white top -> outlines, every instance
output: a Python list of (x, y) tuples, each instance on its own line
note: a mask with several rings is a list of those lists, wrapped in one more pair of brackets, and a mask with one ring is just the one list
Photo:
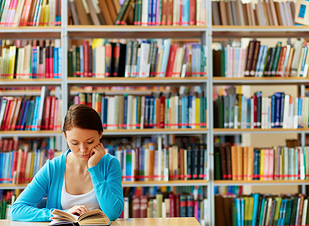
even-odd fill
[(67, 192), (65, 186), (65, 179), (64, 179), (62, 188), (61, 197), (61, 205), (63, 210), (69, 209), (76, 205), (85, 205), (89, 210), (98, 209), (100, 208), (94, 189), (91, 190), (91, 191), (84, 194), (78, 195), (72, 195)]

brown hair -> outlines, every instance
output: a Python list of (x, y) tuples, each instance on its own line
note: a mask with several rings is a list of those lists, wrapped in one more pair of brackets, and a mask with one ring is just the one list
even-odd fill
[(74, 127), (80, 128), (81, 129), (85, 129), (96, 130), (100, 133), (101, 132), (103, 132), (102, 122), (100, 117), (98, 113), (92, 108), (86, 105), (80, 104), (76, 104), (71, 106), (67, 112), (65, 117), (62, 131), (65, 133), (65, 132), (70, 130)]

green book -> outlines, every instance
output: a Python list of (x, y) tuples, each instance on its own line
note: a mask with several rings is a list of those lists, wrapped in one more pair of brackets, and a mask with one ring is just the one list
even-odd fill
[(129, 5), (132, 0), (125, 0), (118, 15), (116, 20), (115, 25), (121, 25), (122, 23), (122, 21), (126, 11), (127, 11)]
[(73, 53), (72, 51), (68, 51), (68, 77), (73, 77), (73, 64), (72, 59), (73, 61), (72, 56), (73, 58)]
[(276, 46), (275, 54), (274, 59), (271, 70), (271, 75), (269, 76), (276, 76), (277, 69), (280, 55), (282, 47), (282, 42), (278, 42)]
[(284, 225), (290, 225), (291, 213), (293, 201), (293, 197), (292, 199), (287, 200), (287, 204), (286, 208)]
[(282, 198), (281, 197), (277, 197), (275, 198), (277, 202), (276, 201), (276, 206), (274, 216), (274, 222), (273, 220), (274, 224), (272, 225), (276, 225), (278, 224), (279, 214), (280, 209), (281, 205)]
[(237, 226), (237, 213), (236, 204), (234, 201), (232, 204), (232, 226)]
[(221, 162), (220, 149), (219, 147), (215, 147), (214, 151), (215, 171), (215, 176), (214, 174), (215, 178), (213, 179), (217, 180), (221, 180)]
[(293, 196), (292, 201), (293, 199), (291, 209), (290, 219), (289, 223), (292, 225), (294, 225), (296, 221), (297, 209), (298, 203), (298, 199), (299, 201), (300, 197), (294, 197)]
[(261, 206), (260, 213), (259, 221), (258, 225), (262, 225), (263, 223), (264, 213), (265, 205), (266, 201), (264, 197), (261, 202)]

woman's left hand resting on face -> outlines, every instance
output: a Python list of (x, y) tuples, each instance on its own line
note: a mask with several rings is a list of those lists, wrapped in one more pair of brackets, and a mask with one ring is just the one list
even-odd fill
[(105, 154), (106, 153), (104, 148), (102, 144), (101, 143), (99, 144), (91, 150), (90, 154), (91, 156), (88, 161), (88, 168), (90, 168), (98, 164), (98, 163)]

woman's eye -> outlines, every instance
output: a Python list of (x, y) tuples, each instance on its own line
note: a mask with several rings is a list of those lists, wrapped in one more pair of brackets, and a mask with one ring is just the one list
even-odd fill
[(91, 144), (95, 141), (90, 141), (92, 142), (88, 142), (86, 143)]
[(72, 145), (77, 145), (79, 143), (72, 143)]

